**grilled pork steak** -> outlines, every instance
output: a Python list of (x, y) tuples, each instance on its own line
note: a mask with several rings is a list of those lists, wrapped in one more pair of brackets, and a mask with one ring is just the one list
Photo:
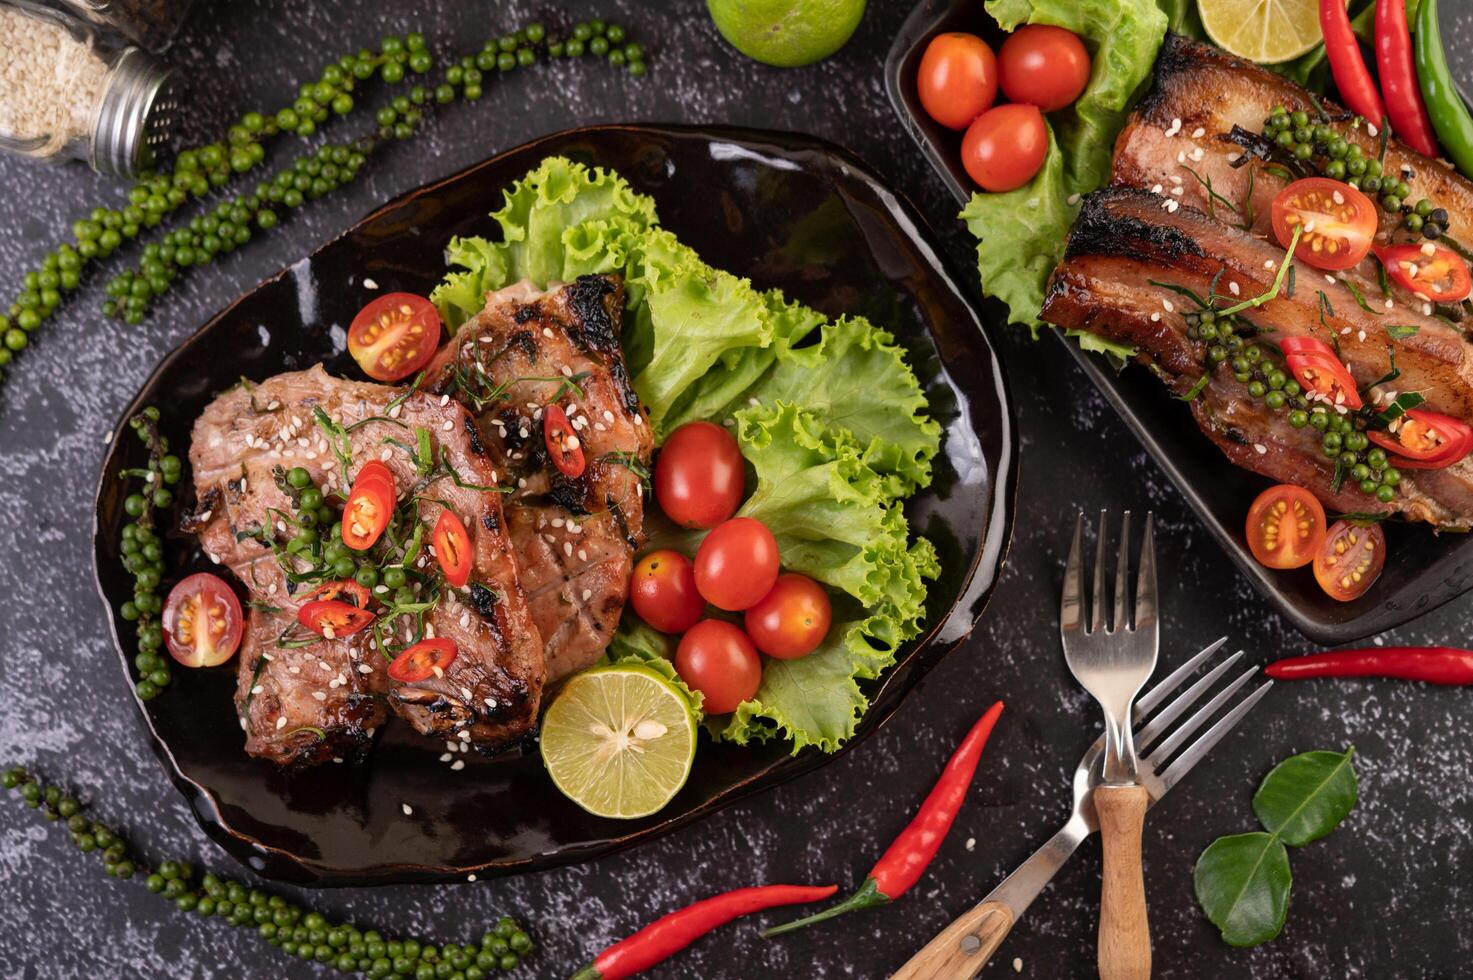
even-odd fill
[[(628, 379), (619, 338), (624, 296), (620, 279), (608, 276), (585, 276), (541, 293), (524, 281), (490, 295), (486, 308), (465, 325), (432, 365), (427, 382), (430, 391), (448, 393), (472, 409), (501, 483), (513, 489), (503, 503), (531, 613), (544, 640), (549, 684), (591, 664), (604, 653), (626, 602), (633, 555), (643, 541), (643, 490), (653, 442), (644, 411)], [(564, 408), (581, 444), (587, 469), (575, 479), (562, 474), (548, 456), (542, 427), (543, 409), (554, 402)]]
[[(230, 390), (210, 404), (196, 422), (189, 455), (200, 507), (193, 522), (204, 549), (246, 585), (255, 600), (241, 652), (237, 705), (247, 737), (247, 753), (280, 763), (315, 762), (362, 747), (389, 707), (425, 734), (457, 738), (489, 750), (521, 737), (534, 727), (544, 674), (540, 639), (520, 588), (498, 494), (481, 488), (495, 484), (490, 463), (479, 447), (473, 422), (462, 407), (447, 399), (333, 378), (317, 367)], [(460, 516), (470, 538), (474, 566), (467, 589), (445, 587), (433, 558), (422, 551), (413, 566), (424, 579), (415, 596), (421, 602), (439, 599), (424, 615), (424, 635), (454, 639), (459, 653), (440, 676), (402, 684), (386, 674), (389, 655), (416, 636), (416, 618), (408, 614), (377, 621), (389, 650), (380, 650), (373, 628), (328, 641), (295, 624), (298, 608), (315, 585), (334, 576), (308, 558), (288, 555), (283, 546), (297, 530), (289, 522), (296, 511), (281, 473), (303, 466), (326, 495), (343, 491), (368, 459), (381, 459), (394, 474), (401, 501), (414, 492), (425, 541), (444, 506)], [(370, 609), (381, 612), (392, 597), (381, 586)], [(427, 444), (431, 466), (417, 455)]]

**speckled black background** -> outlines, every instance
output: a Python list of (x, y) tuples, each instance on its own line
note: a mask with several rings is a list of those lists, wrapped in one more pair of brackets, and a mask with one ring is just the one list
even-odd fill
[[(745, 923), (704, 940), (651, 977), (882, 977), (985, 892), (1064, 820), (1068, 772), (1099, 726), (1095, 707), (1069, 679), (1057, 646), (1053, 609), (1067, 526), (1076, 507), (1153, 508), (1159, 521), (1167, 665), (1225, 632), (1258, 663), (1305, 646), (1240, 579), (1157, 469), (1055, 344), (1000, 330), (1016, 397), (1023, 454), (1017, 525), (1003, 581), (977, 634), (924, 680), (881, 733), (820, 771), (651, 844), (584, 866), (473, 884), (294, 894), (333, 915), (391, 931), (464, 941), (505, 911), (530, 921), (541, 949), (521, 975), (564, 976), (603, 945), (676, 906), (723, 889), (762, 881), (803, 880), (855, 885), (925, 792), (947, 751), (985, 705), (999, 696), (1009, 703), (971, 796), (926, 878), (898, 904), (767, 944)], [(97, 283), (43, 329), (0, 393), (0, 755), (75, 784), (152, 859), (184, 855), (232, 874), (245, 874), (202, 835), (144, 741), (91, 584), (89, 540), (93, 483), (109, 426), (158, 359), (217, 308), (394, 195), (532, 137), (578, 123), (638, 120), (728, 123), (811, 131), (848, 146), (917, 203), (962, 268), (972, 248), (945, 193), (896, 122), (883, 93), (880, 62), (909, 4), (874, 1), (853, 41), (828, 63), (795, 72), (763, 68), (733, 53), (712, 29), (701, 3), (572, 2), (569, 13), (620, 19), (652, 50), (652, 73), (638, 81), (588, 63), (531, 72), (489, 85), (487, 99), (444, 113), (427, 134), (377, 157), (356, 185), (302, 209), (288, 225), (187, 280), (137, 329), (101, 319)], [(1158, 977), (1411, 977), (1468, 975), (1473, 935), (1460, 926), (1472, 911), (1466, 836), (1473, 821), (1466, 691), (1381, 683), (1282, 685), (1149, 820), (1144, 851)], [(30, 812), (6, 801), (0, 820), (0, 973), (20, 977), (317, 976), (319, 969), (283, 957), (250, 933), (185, 917), (132, 883), (115, 883)], [(169, 57), (185, 70), (193, 131), (213, 134), (243, 108), (281, 104), (326, 58), (408, 29), (426, 30), (438, 51), (464, 50), (505, 25), (555, 16), (539, 3), (281, 0), (256, 3), (201, 3)], [(1295, 881), (1288, 923), (1279, 940), (1250, 952), (1225, 947), (1192, 900), (1191, 865), (1214, 836), (1253, 829), (1250, 793), (1273, 762), (1295, 751), (1356, 745), (1362, 801), (1337, 834), (1291, 854)], [(1093, 972), (1100, 851), (1091, 840), (1012, 932), (988, 976), (1083, 977)], [(0, 279), (8, 290), (86, 203), (119, 203), (123, 188), (74, 166), (56, 170), (0, 158)], [(1387, 642), (1458, 642), (1473, 623), (1465, 600), (1386, 637)]]

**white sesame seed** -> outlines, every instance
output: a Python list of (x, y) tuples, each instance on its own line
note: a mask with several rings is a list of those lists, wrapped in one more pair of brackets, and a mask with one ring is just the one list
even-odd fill
[(451, 752), (445, 752), (439, 756), (439, 761), (443, 763), (450, 761), (453, 757)]
[(450, 768), (455, 771), (459, 771), (465, 768), (465, 764), (464, 760), (458, 759), (451, 764)]
[(444, 423), (442, 427), (443, 431), (450, 431), (454, 429), (454, 421), (447, 419)]
[(1193, 139), (1199, 139), (1204, 136), (1206, 131), (1204, 127), (1197, 127), (1192, 133), (1191, 135)]
[(1153, 312), (1150, 316), (1151, 322), (1159, 322), (1161, 319), (1161, 312)]
[(410, 816), (413, 814), (413, 810), (411, 806), (404, 802), (401, 806), (402, 811), (405, 816)]
[(314, 699), (318, 700), (320, 702), (326, 701), (326, 694), (321, 691), (315, 691), (312, 695)]
[(274, 727), (278, 730), (286, 726), (286, 719), (284, 715), (278, 717)]

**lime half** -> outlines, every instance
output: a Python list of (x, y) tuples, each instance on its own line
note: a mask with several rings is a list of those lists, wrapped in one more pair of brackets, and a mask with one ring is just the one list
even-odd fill
[(543, 761), (557, 787), (581, 807), (598, 816), (627, 819), (646, 816), (662, 809), (684, 785), (691, 770), (696, 746), (696, 723), (684, 694), (655, 672), (636, 666), (615, 666), (585, 671), (568, 680), (544, 715), (540, 742)]
[(833, 54), (847, 42), (859, 24), (865, 9), (866, 0), (708, 0), (708, 9), (716, 26), (725, 39), (743, 54), (761, 63), (779, 67), (799, 67), (819, 61)]
[(1318, 13), (1318, 0), (1199, 0), (1199, 13), (1206, 33), (1213, 42), (1235, 55), (1260, 64), (1275, 64), (1290, 60), (1305, 53), (1323, 40)]

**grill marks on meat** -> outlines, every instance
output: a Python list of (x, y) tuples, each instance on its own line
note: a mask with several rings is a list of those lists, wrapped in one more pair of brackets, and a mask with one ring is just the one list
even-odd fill
[[(430, 369), (430, 390), (450, 393), (475, 409), (479, 427), (501, 483), (514, 489), (503, 503), (507, 526), (518, 557), (519, 577), (543, 640), (549, 683), (589, 665), (604, 653), (626, 601), (633, 554), (643, 542), (643, 472), (647, 472), (653, 444), (647, 420), (629, 379), (619, 340), (624, 291), (617, 277), (585, 276), (542, 293), (523, 282), (491, 295), (483, 312), (467, 323)], [(542, 408), (553, 401), (563, 406), (577, 433), (588, 466), (576, 480), (563, 476), (547, 455), (542, 428)]]
[[(456, 641), (459, 654), (443, 675), (408, 686), (387, 678), (385, 654), (370, 647), (371, 631), (296, 647), (279, 645), (277, 639), (293, 627), (300, 601), (314, 585), (293, 583), (259, 534), (284, 543), (293, 530), (278, 514), (292, 514), (291, 500), (273, 479), (273, 469), (303, 466), (326, 492), (345, 488), (330, 439), (313, 422), (314, 406), (344, 427), (360, 423), (349, 436), (355, 470), (369, 459), (382, 459), (394, 472), (401, 494), (423, 482), (409, 453), (385, 440), (414, 445), (418, 428), (428, 431), (437, 455), (469, 484), (492, 485), (491, 464), (472, 443), (463, 407), (425, 394), (410, 394), (394, 410), (395, 388), (333, 379), (320, 368), (273, 377), (251, 389), (235, 388), (208, 406), (195, 425), (189, 457), (201, 506), (190, 523), (205, 550), (248, 587), (261, 608), (252, 608), (241, 654), (236, 702), (247, 737), (246, 752), (283, 764), (319, 762), (360, 750), (391, 708), (425, 734), (459, 737), (487, 750), (521, 739), (534, 725), (544, 674), (540, 640), (517, 581), (515, 562), (496, 494), (463, 487), (443, 476), (423, 491), (457, 511), (472, 538), (474, 592), (449, 592), (426, 617), (427, 631)], [(419, 504), (419, 520), (433, 527), (442, 505), (426, 499)]]

